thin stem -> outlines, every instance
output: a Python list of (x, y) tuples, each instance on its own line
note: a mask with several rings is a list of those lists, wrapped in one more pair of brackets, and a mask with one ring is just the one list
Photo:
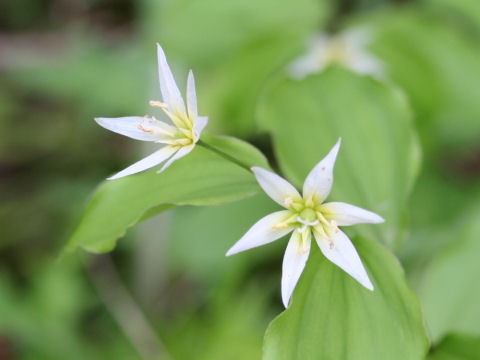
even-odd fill
[(201, 140), (198, 140), (197, 144), (215, 153), (232, 162), (246, 170), (250, 172), (252, 172), (251, 171), (250, 167), (241, 161), (226, 153), (206, 143)]
[(120, 278), (114, 264), (109, 255), (95, 256), (93, 263), (89, 263), (84, 257), (84, 263), (91, 280), (98, 294), (125, 335), (135, 349), (144, 360), (172, 360), (165, 347), (154, 330), (151, 326), (131, 295), (127, 291)]

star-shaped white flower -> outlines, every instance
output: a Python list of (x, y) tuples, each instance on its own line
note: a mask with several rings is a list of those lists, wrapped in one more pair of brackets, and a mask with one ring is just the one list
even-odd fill
[(367, 47), (372, 41), (372, 33), (369, 29), (362, 27), (351, 29), (335, 35), (320, 34), (311, 39), (306, 53), (295, 60), (288, 67), (288, 71), (292, 77), (300, 79), (310, 74), (320, 72), (333, 63), (339, 64), (359, 74), (369, 74), (381, 79), (384, 74), (384, 65), (378, 58), (368, 51)]
[(162, 172), (175, 161), (191, 152), (199, 139), (202, 131), (208, 122), (208, 117), (198, 116), (196, 92), (193, 74), (190, 69), (188, 76), (187, 85), (186, 106), (169, 67), (163, 49), (157, 43), (159, 80), (163, 102), (157, 101), (150, 101), (150, 105), (161, 109), (171, 121), (172, 125), (159, 120), (154, 117), (146, 116), (142, 117), (134, 116), (115, 118), (94, 118), (98, 124), (107, 129), (134, 139), (145, 141), (151, 141), (165, 145), (152, 154), (137, 162), (109, 178), (109, 180), (116, 179), (143, 171), (165, 162), (158, 173)]
[(381, 223), (385, 220), (377, 214), (352, 205), (340, 202), (323, 203), (330, 192), (333, 182), (333, 168), (342, 139), (339, 139), (328, 155), (315, 166), (306, 178), (303, 187), (303, 196), (287, 181), (278, 175), (259, 167), (252, 168), (258, 182), (269, 197), (286, 209), (266, 216), (253, 225), (247, 233), (227, 252), (227, 256), (275, 241), (288, 233), (293, 232), (287, 246), (283, 261), (281, 286), (283, 303), (287, 308), (292, 293), (304, 268), (309, 255), (312, 232), (320, 249), (326, 258), (341, 268), (369, 290), (373, 290), (373, 286), (356, 250), (348, 237), (337, 227), (365, 223)]

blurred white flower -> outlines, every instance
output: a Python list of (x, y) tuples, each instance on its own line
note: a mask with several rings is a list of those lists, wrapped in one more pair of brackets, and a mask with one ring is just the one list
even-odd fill
[(202, 131), (208, 122), (208, 117), (198, 116), (196, 92), (193, 74), (191, 70), (188, 75), (187, 86), (186, 106), (169, 67), (162, 47), (157, 43), (159, 80), (163, 102), (157, 101), (150, 101), (150, 105), (161, 109), (171, 121), (172, 125), (159, 120), (154, 117), (146, 116), (142, 117), (134, 116), (115, 118), (95, 118), (96, 122), (101, 126), (107, 129), (134, 139), (145, 141), (151, 141), (165, 145), (152, 154), (137, 162), (109, 178), (109, 180), (116, 179), (143, 171), (165, 162), (158, 173), (162, 172), (176, 160), (190, 153), (199, 139)]
[(369, 74), (379, 78), (383, 77), (384, 73), (384, 65), (380, 60), (368, 51), (367, 47), (373, 40), (372, 33), (368, 28), (360, 27), (348, 30), (335, 35), (320, 34), (311, 39), (306, 53), (298, 58), (288, 65), (287, 72), (294, 78), (300, 79), (310, 74), (320, 72), (332, 64), (339, 64), (359, 74)]
[(337, 227), (365, 223), (381, 223), (385, 220), (377, 214), (352, 205), (340, 202), (323, 203), (329, 194), (333, 183), (333, 168), (342, 139), (339, 139), (328, 155), (315, 166), (306, 178), (303, 187), (303, 196), (287, 181), (278, 175), (259, 167), (252, 168), (259, 184), (269, 197), (286, 209), (266, 216), (253, 225), (247, 233), (227, 252), (227, 256), (272, 242), (293, 231), (283, 259), (281, 288), (283, 305), (287, 308), (292, 293), (305, 266), (310, 250), (312, 232), (320, 249), (326, 258), (341, 268), (369, 290), (373, 290), (373, 286), (355, 248), (349, 238)]

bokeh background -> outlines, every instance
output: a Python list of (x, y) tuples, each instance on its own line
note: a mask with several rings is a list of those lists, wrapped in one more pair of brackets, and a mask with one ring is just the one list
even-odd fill
[[(163, 0), (1, 0), (0, 5), (0, 359), (260, 359), (263, 334), (269, 322), (283, 309), (278, 295), (283, 242), (226, 260), (224, 253), (255, 220), (276, 207), (263, 195), (223, 206), (205, 208), (185, 207), (158, 216), (129, 231), (112, 254), (95, 256), (79, 252), (59, 260), (62, 249), (77, 224), (88, 198), (99, 182), (150, 151), (143, 145), (99, 128), (92, 119), (96, 116), (113, 117), (148, 113), (148, 99), (159, 99), (155, 43), (162, 43), (179, 84), (184, 84), (189, 67), (195, 71), (201, 114), (210, 115), (209, 132), (239, 136), (260, 148), (275, 165), (270, 138), (255, 122), (255, 103), (265, 84), (304, 50), (311, 33), (334, 32), (351, 25), (366, 24), (377, 34), (369, 50), (388, 66), (388, 80), (407, 95), (424, 157), (405, 220), (411, 225), (403, 247), (397, 251), (412, 286), (417, 290), (433, 327), (429, 332), (435, 342), (453, 331), (480, 336), (480, 288), (475, 285), (480, 267), (473, 254), (479, 249), (480, 191), (480, 2), (473, 0), (384, 1), (378, 0)], [(457, 283), (454, 292), (438, 278)]]

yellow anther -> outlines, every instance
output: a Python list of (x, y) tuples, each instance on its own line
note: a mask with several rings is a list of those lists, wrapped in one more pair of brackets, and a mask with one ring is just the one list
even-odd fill
[(150, 106), (155, 107), (161, 108), (165, 109), (168, 108), (168, 105), (162, 102), (158, 101), (151, 100), (149, 103)]
[(311, 247), (302, 247), (298, 250), (298, 254), (301, 255), (309, 252), (310, 248)]
[(337, 233), (339, 232), (339, 229), (337, 223), (333, 220), (332, 219), (330, 223), (333, 228), (336, 234)]
[(333, 249), (335, 245), (332, 239), (328, 239), (329, 244), (329, 248), (332, 249)]
[(286, 222), (281, 222), (283, 223), (279, 223), (272, 226), (275, 229), (283, 229), (289, 226), (288, 225)]
[(292, 204), (294, 200), (293, 199), (292, 197), (288, 197), (284, 199), (284, 205), (288, 207)]
[(154, 130), (145, 128), (141, 123), (139, 125), (138, 123), (138, 127), (137, 125), (138, 129), (139, 129), (145, 132), (152, 134), (154, 134)]

